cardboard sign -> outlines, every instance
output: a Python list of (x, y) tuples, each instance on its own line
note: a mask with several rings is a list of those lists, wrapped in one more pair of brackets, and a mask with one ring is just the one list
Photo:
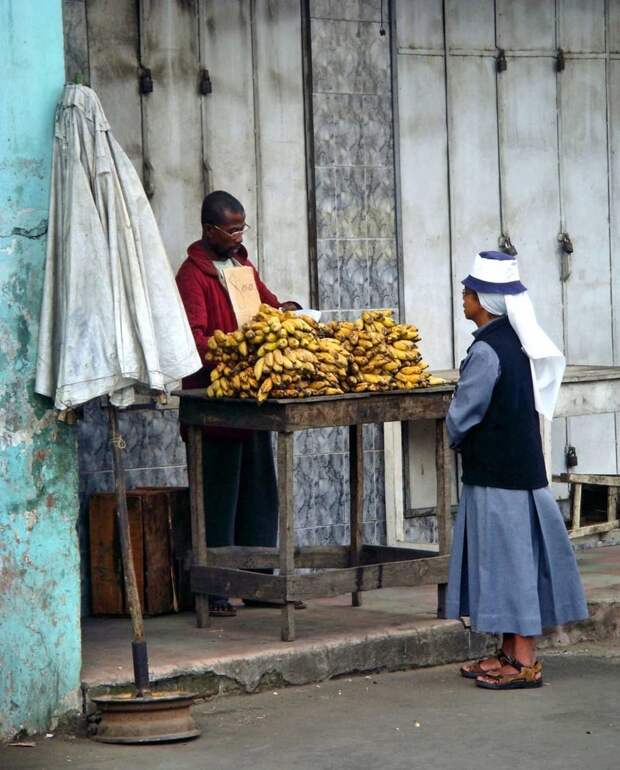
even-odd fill
[(253, 268), (247, 266), (241, 266), (223, 269), (224, 277), (236, 318), (239, 327), (250, 320), (257, 314), (261, 302), (254, 276)]

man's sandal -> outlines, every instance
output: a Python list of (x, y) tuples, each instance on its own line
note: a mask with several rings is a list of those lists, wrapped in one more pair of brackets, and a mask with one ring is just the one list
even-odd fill
[[(500, 648), (495, 655), (489, 656), (485, 658), (481, 658), (470, 665), (466, 664), (459, 669), (461, 676), (471, 679), (475, 679), (479, 676), (483, 676), (499, 668), (504, 665), (509, 665), (507, 656), (502, 648)], [(483, 669), (480, 664), (495, 658), (498, 660), (498, 665), (491, 669)]]
[(226, 600), (217, 600), (213, 601), (209, 601), (209, 616), (214, 617), (235, 617), (237, 613), (236, 609)]
[[(543, 664), (539, 661), (535, 661), (531, 666), (526, 666), (511, 656), (505, 656), (507, 660), (505, 664), (517, 669), (517, 673), (507, 673), (503, 674), (498, 671), (485, 673), (476, 679), (476, 686), (487, 689), (496, 690), (505, 690), (537, 688), (543, 686), (543, 679), (542, 674)], [(491, 682), (483, 681), (482, 677), (494, 680)]]

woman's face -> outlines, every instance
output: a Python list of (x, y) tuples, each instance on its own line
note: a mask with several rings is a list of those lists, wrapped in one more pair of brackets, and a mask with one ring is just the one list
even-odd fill
[(465, 288), (462, 293), (463, 299), (463, 309), (466, 320), (475, 320), (481, 308), (477, 293), (471, 289)]

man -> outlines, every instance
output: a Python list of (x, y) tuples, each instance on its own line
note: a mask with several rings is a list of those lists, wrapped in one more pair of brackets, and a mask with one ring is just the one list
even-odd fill
[[(214, 547), (232, 545), (274, 547), (277, 542), (278, 509), (277, 488), (270, 434), (266, 432), (210, 428), (203, 431), (203, 454), (207, 544)], [(281, 304), (277, 298), (262, 282), (242, 243), (244, 234), (248, 229), (244, 208), (236, 198), (224, 191), (215, 191), (205, 197), (201, 210), (202, 238), (188, 246), (188, 256), (178, 272), (176, 280), (201, 360), (205, 363), (209, 338), (217, 328), (227, 333), (236, 330), (238, 326), (226, 286), (224, 272), (229, 266), (251, 266), (260, 298), (263, 303), (289, 310), (298, 308), (297, 302)], [(209, 610), (211, 615), (222, 617), (234, 616), (237, 612), (226, 597), (209, 596)], [(199, 372), (183, 380), (183, 388), (205, 388), (210, 384), (209, 367), (206, 363)]]
[(476, 324), (475, 339), (461, 365), (458, 385), (446, 421), (451, 443), (461, 454), (463, 490), (456, 523), (449, 573), (446, 617), (470, 616), (475, 630), (503, 635), (503, 643), (497, 654), (461, 667), (461, 675), (476, 680), (476, 686), (497, 690), (534, 688), (542, 685), (542, 663), (536, 660), (535, 639), (543, 628), (586, 618), (587, 610), (577, 566), (562, 517), (549, 488), (542, 450), (538, 412), (551, 420), (565, 365), (564, 357), (538, 325), (525, 286), (520, 282), (516, 259), (500, 252), (482, 252), (476, 259), (472, 272), (464, 281), (463, 304), (465, 316)]

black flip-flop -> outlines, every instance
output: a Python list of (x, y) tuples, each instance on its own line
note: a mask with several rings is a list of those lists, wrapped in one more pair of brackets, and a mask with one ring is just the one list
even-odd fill
[(237, 611), (227, 600), (218, 600), (220, 601), (209, 602), (209, 615), (212, 617), (236, 617)]

